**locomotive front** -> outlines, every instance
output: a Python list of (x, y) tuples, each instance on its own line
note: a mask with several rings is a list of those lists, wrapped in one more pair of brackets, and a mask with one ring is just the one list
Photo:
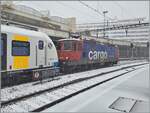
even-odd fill
[(82, 42), (80, 40), (72, 39), (73, 40), (69, 39), (71, 40), (65, 39), (61, 40), (60, 39), (57, 43), (56, 47), (57, 47), (58, 56), (59, 60), (60, 64), (59, 62), (61, 69), (61, 71), (66, 72), (70, 70), (70, 71), (75, 67), (77, 63), (80, 59), (81, 58)]

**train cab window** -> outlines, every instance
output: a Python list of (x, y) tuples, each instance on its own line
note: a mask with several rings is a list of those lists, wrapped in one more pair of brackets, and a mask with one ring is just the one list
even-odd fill
[(72, 47), (73, 45), (73, 50), (76, 51), (76, 42), (73, 42)]
[(44, 48), (44, 41), (40, 40), (39, 40), (38, 44), (38, 48), (41, 50), (45, 49)]
[(12, 41), (12, 56), (29, 56), (30, 54), (30, 43), (26, 41)]
[(70, 41), (64, 41), (64, 50), (72, 50), (72, 42)]

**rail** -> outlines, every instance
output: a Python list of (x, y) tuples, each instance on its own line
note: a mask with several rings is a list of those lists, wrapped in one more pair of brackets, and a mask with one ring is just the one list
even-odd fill
[(66, 96), (51, 103), (49, 103), (43, 106), (36, 109), (30, 111), (37, 112), (42, 111), (42, 110), (59, 102), (63, 101), (63, 100), (71, 97), (79, 93), (91, 88), (103, 83), (104, 83), (111, 80), (123, 75), (135, 70), (136, 69), (132, 67), (134, 67), (144, 65), (148, 63), (139, 63), (141, 64), (136, 64), (128, 66), (120, 67), (122, 68), (112, 70), (107, 72), (105, 72), (92, 76), (85, 77), (83, 78), (75, 79), (63, 84), (59, 85), (55, 87), (50, 88), (43, 90), (38, 91), (24, 96), (20, 97), (5, 101), (1, 101), (3, 102), (1, 104), (2, 108), (7, 107), (7, 105), (8, 105), (19, 102), (20, 101), (40, 95), (46, 92), (49, 92), (61, 89), (61, 88), (75, 84), (80, 83), (84, 81), (87, 81), (94, 78), (101, 77), (103, 75), (107, 75), (107, 74), (123, 70), (132, 68), (134, 70), (129, 70), (122, 73), (118, 75), (112, 76), (114, 77), (109, 77), (109, 78), (104, 80), (104, 81), (99, 82), (95, 84), (83, 89), (80, 91), (74, 93), (70, 95)]

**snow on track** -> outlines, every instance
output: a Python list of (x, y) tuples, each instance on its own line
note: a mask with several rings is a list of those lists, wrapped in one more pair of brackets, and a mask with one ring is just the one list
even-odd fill
[(41, 107), (42, 106), (47, 105), (45, 104), (51, 103), (57, 100), (65, 97), (71, 94), (81, 90), (85, 88), (89, 87), (100, 82), (104, 81), (108, 79), (119, 75), (120, 74), (127, 73), (125, 72), (132, 71), (141, 67), (144, 67), (142, 66), (136, 66), (138, 67), (127, 69), (125, 69), (118, 71), (106, 74), (105, 76), (100, 76), (87, 80), (74, 84), (72, 84), (50, 92), (46, 92), (42, 94), (26, 99), (20, 101), (14, 104), (9, 105), (1, 108), (1, 112), (12, 112), (12, 111), (16, 112), (20, 111), (18, 112), (32, 111)]
[(72, 74), (70, 74), (63, 76), (55, 77), (60, 79), (56, 80), (54, 80), (50, 82), (46, 82), (42, 84), (32, 85), (35, 83), (31, 83), (15, 86), (2, 89), (1, 90), (1, 101), (4, 102), (2, 101), (7, 101), (18, 97), (22, 97), (22, 96), (37, 92), (38, 92), (45, 89), (52, 88), (56, 86), (58, 86), (71, 81), (74, 80), (87, 77), (93, 76), (98, 74), (103, 73), (110, 71), (111, 71), (125, 67), (139, 64), (145, 63), (147, 62), (143, 62), (139, 63), (127, 64), (123, 65), (110, 67), (99, 69), (88, 71)]

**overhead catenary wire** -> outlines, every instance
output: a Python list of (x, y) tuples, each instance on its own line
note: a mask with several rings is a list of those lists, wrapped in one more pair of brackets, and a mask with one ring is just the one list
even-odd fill
[[(88, 8), (99, 14), (101, 16), (105, 16), (103, 14), (96, 9), (87, 4), (80, 0), (79, 1), (79, 2)], [(106, 17), (107, 19), (112, 20), (113, 20), (111, 17), (107, 16)]]
[[(82, 10), (80, 10), (74, 7), (72, 7), (68, 5), (67, 5), (64, 3), (60, 1), (56, 1), (57, 3), (63, 6), (72, 10), (75, 12), (78, 12), (79, 15), (80, 13), (83, 17), (85, 15), (86, 16), (90, 14), (86, 12), (85, 12)], [(93, 18), (91, 19), (96, 19), (94, 18)], [(90, 20), (89, 18), (88, 20)], [(75, 10), (73, 10), (73, 9), (74, 9)], [(87, 21), (87, 18), (86, 19)]]
[(126, 13), (126, 9), (116, 1), (113, 1), (113, 3), (117, 5), (122, 11), (123, 14), (123, 12), (127, 14), (126, 15), (134, 17), (131, 15), (127, 12)]
[(80, 14), (81, 13), (86, 15), (90, 13), (83, 12), (83, 11), (73, 7), (71, 7), (68, 5), (67, 5), (60, 1), (55, 1), (58, 3), (62, 5), (71, 9), (73, 9), (79, 12), (80, 10)]

